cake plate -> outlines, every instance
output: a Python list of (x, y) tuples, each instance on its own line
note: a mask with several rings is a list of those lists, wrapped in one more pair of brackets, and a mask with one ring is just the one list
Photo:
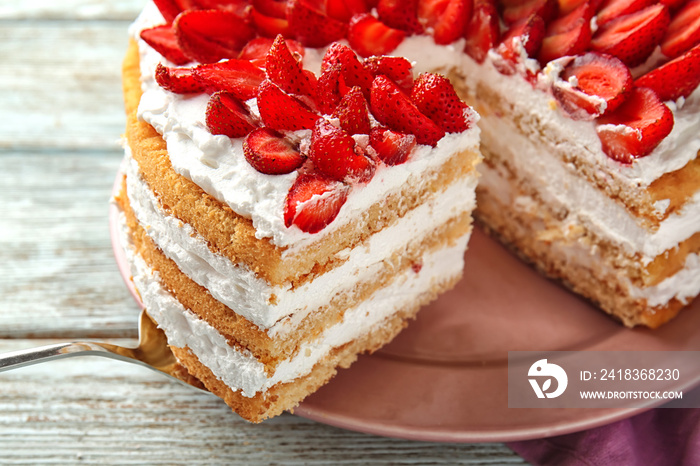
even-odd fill
[[(362, 356), (348, 369), (340, 370), (334, 379), (308, 398), (293, 413), (323, 423), (360, 432), (407, 439), (450, 442), (486, 442), (523, 440), (564, 434), (604, 425), (651, 408), (652, 404), (632, 409), (509, 409), (507, 398), (507, 351), (563, 351), (568, 350), (613, 351), (700, 350), (700, 299), (670, 322), (658, 330), (624, 328), (592, 305), (536, 272), (476, 227), (466, 255), (464, 276), (454, 289), (420, 311), (418, 317), (391, 343), (370, 356)], [(119, 270), (134, 297), (138, 298), (131, 282), (118, 230), (118, 209), (113, 205), (110, 212), (111, 237)]]

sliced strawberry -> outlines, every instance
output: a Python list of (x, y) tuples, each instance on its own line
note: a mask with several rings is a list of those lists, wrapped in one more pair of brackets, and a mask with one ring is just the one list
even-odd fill
[(330, 17), (345, 23), (349, 22), (353, 15), (369, 12), (371, 8), (364, 0), (326, 0), (326, 14)]
[(504, 60), (493, 63), (500, 73), (508, 75), (515, 73), (517, 64), (523, 60), (523, 52), (528, 57), (533, 57), (537, 55), (541, 47), (545, 32), (545, 24), (540, 16), (534, 14), (529, 17), (514, 24), (511, 27), (505, 34), (496, 50)]
[(207, 92), (212, 93), (218, 91), (224, 90), (231, 93), (237, 98), (245, 101), (256, 96), (259, 86), (265, 78), (265, 73), (259, 68), (247, 60), (232, 59), (224, 61), (198, 66), (195, 70), (195, 75), (197, 79)]
[(194, 10), (184, 12), (177, 17), (174, 24), (179, 45), (187, 56), (202, 63), (213, 63), (225, 58), (235, 58), (246, 43), (255, 36), (255, 32), (242, 18), (232, 11), (224, 10)]
[(177, 41), (174, 30), (170, 25), (163, 25), (147, 29), (141, 30), (140, 37), (154, 49), (169, 61), (176, 65), (183, 65), (191, 61), (180, 48)]
[(298, 145), (294, 143), (278, 132), (269, 128), (263, 127), (254, 130), (248, 134), (243, 142), (243, 149), (246, 160), (258, 171), (265, 174), (284, 174), (289, 173), (300, 167), (305, 162), (305, 157), (300, 153)]
[(363, 150), (347, 132), (335, 126), (327, 120), (322, 118), (317, 121), (313, 130), (309, 150), (309, 157), (312, 161), (316, 170), (321, 174), (336, 180), (352, 180), (364, 182), (369, 181), (374, 172), (374, 164), (365, 154)]
[(505, 0), (501, 2), (504, 6), (502, 16), (505, 23), (510, 25), (523, 20), (535, 14), (542, 18), (546, 23), (555, 18), (558, 13), (558, 2), (555, 0)]
[(175, 0), (154, 0), (154, 3), (167, 23), (171, 24), (177, 16), (179, 14), (182, 12), (182, 9)]
[(686, 0), (660, 0), (660, 3), (663, 4), (668, 7), (670, 11), (674, 11), (675, 10), (683, 4)]
[(602, 4), (600, 9), (596, 16), (596, 22), (599, 27), (601, 27), (611, 21), (621, 17), (635, 12), (645, 8), (655, 3), (657, 3), (656, 0), (607, 0)]
[(605, 113), (612, 112), (622, 104), (633, 86), (632, 76), (629, 69), (622, 61), (615, 57), (594, 52), (589, 52), (581, 56), (578, 56), (565, 67), (560, 76), (560, 80), (554, 83), (552, 91), (555, 97), (567, 113), (574, 119), (591, 120)]
[(428, 117), (447, 133), (460, 132), (464, 131), (472, 125), (472, 116), (466, 104), (460, 100), (449, 80), (440, 74), (424, 73), (417, 78), (410, 97), (420, 112)]
[(275, 37), (279, 35), (291, 36), (292, 31), (288, 21), (286, 18), (277, 18), (261, 14), (257, 10), (253, 9), (250, 12), (250, 18), (258, 34), (264, 37)]
[(319, 88), (324, 87), (324, 92), (329, 103), (336, 104), (351, 87), (358, 86), (361, 88), (366, 98), (369, 98), (369, 91), (373, 80), (373, 76), (362, 64), (353, 50), (346, 46), (339, 43), (333, 43), (328, 49), (325, 54), (321, 64), (321, 71), (322, 75), (319, 81)]
[(252, 0), (253, 9), (261, 14), (269, 17), (286, 19), (286, 14), (287, 0)]
[(611, 21), (597, 31), (590, 44), (592, 50), (601, 52), (616, 56), (622, 60), (627, 66), (633, 67), (643, 63), (652, 52), (666, 32), (670, 21), (669, 13), (666, 7), (660, 4), (656, 4), (630, 14)]
[(285, 224), (288, 228), (295, 225), (303, 231), (309, 233), (316, 233), (324, 228), (336, 218), (341, 208), (346, 201), (350, 187), (339, 182), (314, 174), (300, 174), (292, 186), (287, 196), (284, 212), (284, 218)]
[[(238, 58), (248, 60), (257, 66), (263, 68), (265, 67), (266, 57), (274, 41), (274, 38), (262, 37), (258, 37), (248, 42), (241, 51), (241, 52)], [(286, 42), (287, 46), (292, 53), (297, 53), (303, 57), (305, 52), (304, 47), (296, 41), (287, 38)]]
[(488, 50), (492, 48), (499, 42), (500, 32), (500, 20), (493, 0), (476, 0), (471, 20), (466, 30), (465, 38), (466, 40), (464, 51), (478, 63), (483, 63), (486, 57)]
[(229, 137), (236, 138), (243, 137), (256, 128), (258, 124), (256, 120), (249, 110), (246, 104), (242, 102), (230, 93), (224, 91), (220, 91), (211, 96), (206, 111), (206, 125), (210, 132), (215, 135), (225, 135)]
[(280, 35), (278, 35), (271, 47), (266, 58), (266, 72), (269, 79), (283, 90), (288, 93), (312, 96), (316, 96), (316, 88), (317, 84), (315, 79), (310, 79), (309, 75), (305, 73), (302, 65), (292, 53), (288, 47), (284, 38)]
[(428, 28), (433, 30), (433, 36), (436, 43), (444, 45), (450, 44), (463, 36), (471, 18), (472, 12), (472, 0), (419, 0), (418, 7), (418, 20)]
[(387, 26), (404, 31), (410, 34), (415, 33), (422, 33), (423, 27), (418, 20), (418, 0), (380, 0), (377, 5), (377, 11), (378, 19)]
[(558, 0), (559, 8), (559, 17), (564, 16), (579, 7), (584, 3), (588, 3), (592, 11), (597, 11), (599, 7), (603, 0)]
[(166, 67), (159, 63), (156, 68), (155, 77), (157, 83), (163, 88), (167, 90), (178, 94), (197, 93), (204, 92), (204, 87), (196, 77), (194, 68), (174, 68)]
[(329, 114), (333, 112), (342, 98), (351, 88), (345, 83), (345, 79), (340, 65), (335, 65), (323, 71), (318, 80), (318, 87), (317, 102), (322, 112)]
[(597, 132), (601, 142), (603, 151), (610, 157), (622, 163), (632, 163), (634, 159), (646, 156), (651, 153), (666, 136), (671, 132), (674, 122), (673, 114), (651, 89), (634, 87), (630, 92), (629, 96), (622, 105), (613, 112), (605, 115), (598, 119)]
[(700, 43), (684, 54), (665, 64), (658, 68), (653, 70), (642, 76), (635, 81), (635, 85), (639, 87), (647, 87), (653, 89), (662, 101), (674, 101), (681, 97), (688, 97), (700, 84)]
[(407, 134), (398, 132), (382, 127), (377, 127), (372, 129), (370, 136), (370, 144), (375, 150), (378, 156), (385, 164), (390, 166), (397, 165), (404, 163), (416, 145), (416, 137), (412, 134)]
[(415, 135), (418, 143), (427, 145), (436, 146), (438, 141), (445, 135), (445, 131), (419, 110), (392, 80), (380, 74), (375, 78), (372, 85), (370, 107), (375, 118), (381, 123), (396, 131)]
[(369, 134), (371, 129), (371, 125), (368, 113), (368, 108), (367, 103), (361, 90), (358, 86), (355, 86), (342, 98), (333, 115), (335, 117), (339, 119), (341, 128), (351, 135), (358, 134)]
[(279, 130), (289, 130), (312, 129), (319, 116), (315, 113), (306, 105), (298, 99), (285, 93), (277, 85), (266, 79), (260, 86), (258, 93), (258, 98), (257, 102), (259, 111), (262, 119), (266, 126)]
[(250, 0), (175, 0), (185, 9), (214, 10), (225, 10), (233, 12), (239, 16), (243, 17), (250, 4)]
[(661, 43), (661, 50), (663, 54), (670, 58), (674, 58), (679, 56), (696, 45), (700, 43), (700, 0), (691, 0), (682, 7), (672, 19), (669, 25), (667, 33)]
[(309, 6), (304, 0), (289, 0), (287, 8), (287, 17), (292, 32), (297, 40), (307, 47), (322, 47), (342, 38), (346, 35), (348, 29), (347, 24), (338, 20), (331, 18)]
[(374, 56), (369, 58), (364, 61), (364, 67), (374, 76), (382, 74), (394, 81), (399, 87), (408, 92), (413, 88), (413, 64), (405, 58), (401, 57), (384, 56), (378, 57)]
[(545, 64), (552, 60), (565, 56), (572, 56), (583, 52), (587, 49), (591, 39), (591, 34), (590, 21), (593, 13), (588, 3), (583, 3), (579, 7), (568, 14), (550, 23), (547, 29), (538, 57), (541, 64)]
[(353, 17), (350, 22), (347, 35), (347, 39), (351, 46), (360, 56), (367, 57), (374, 55), (385, 55), (396, 49), (406, 36), (405, 32), (398, 29), (390, 28), (370, 14), (364, 13)]

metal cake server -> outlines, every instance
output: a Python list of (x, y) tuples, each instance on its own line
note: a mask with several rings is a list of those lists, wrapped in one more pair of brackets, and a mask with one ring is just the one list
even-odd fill
[(103, 342), (79, 341), (44, 346), (0, 354), (0, 372), (25, 366), (68, 357), (91, 355), (111, 358), (141, 365), (174, 379), (184, 384), (206, 391), (202, 383), (197, 379), (189, 374), (178, 362), (168, 346), (165, 334), (150, 317), (144, 309), (139, 315), (139, 345), (133, 349)]

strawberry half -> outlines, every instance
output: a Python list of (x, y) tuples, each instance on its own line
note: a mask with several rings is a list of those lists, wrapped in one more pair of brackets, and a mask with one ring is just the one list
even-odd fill
[(540, 16), (534, 14), (529, 17), (513, 24), (503, 37), (501, 42), (496, 49), (497, 53), (504, 59), (493, 63), (497, 70), (503, 74), (510, 75), (515, 73), (517, 65), (523, 60), (522, 51), (528, 57), (533, 57), (537, 55), (541, 47), (545, 34), (545, 24)]
[(416, 145), (416, 139), (414, 135), (397, 132), (383, 127), (377, 127), (372, 129), (370, 136), (370, 145), (376, 151), (378, 158), (382, 160), (386, 165), (394, 166), (404, 163)]
[(423, 32), (423, 27), (418, 20), (418, 0), (380, 0), (376, 7), (378, 19), (387, 26), (404, 31), (410, 34)]
[(462, 132), (469, 128), (472, 123), (471, 114), (468, 115), (468, 106), (460, 100), (449, 80), (442, 75), (427, 73), (423, 73), (417, 78), (410, 97), (420, 112), (428, 117), (447, 133)]
[(227, 10), (192, 10), (183, 12), (176, 19), (174, 25), (179, 46), (187, 56), (201, 63), (213, 63), (225, 58), (235, 58), (246, 43), (255, 37), (255, 31), (239, 16), (235, 12)]
[(369, 98), (371, 85), (373, 78), (372, 74), (368, 71), (358, 59), (354, 51), (348, 47), (339, 43), (332, 43), (326, 52), (321, 64), (321, 75), (318, 81), (319, 103), (326, 113), (332, 113), (339, 101), (352, 87), (359, 86), (366, 98)]
[(197, 66), (195, 73), (196, 78), (208, 93), (224, 90), (232, 94), (237, 98), (245, 101), (256, 96), (259, 86), (265, 78), (265, 74), (262, 70), (246, 60), (231, 59), (225, 61)]
[(182, 11), (181, 7), (176, 0), (154, 0), (154, 3), (167, 23), (171, 25), (174, 20)]
[(330, 17), (346, 23), (356, 14), (364, 13), (369, 11), (371, 7), (365, 0), (326, 0), (325, 4), (326, 8), (326, 14)]
[(265, 174), (284, 174), (289, 173), (300, 167), (304, 163), (305, 158), (300, 152), (298, 146), (277, 131), (265, 127), (261, 127), (254, 130), (247, 135), (243, 142), (243, 149), (246, 160), (258, 171)]
[(483, 63), (489, 50), (495, 46), (499, 41), (500, 33), (500, 20), (493, 0), (476, 0), (474, 6), (472, 17), (465, 34), (466, 43), (463, 51), (479, 63)]
[(144, 41), (169, 61), (176, 65), (183, 65), (192, 61), (184, 53), (179, 46), (176, 38), (174, 29), (168, 25), (163, 25), (147, 29), (141, 30), (140, 36)]
[(206, 125), (210, 132), (215, 135), (223, 135), (234, 138), (242, 137), (246, 135), (258, 126), (258, 122), (250, 112), (247, 105), (228, 92), (221, 91), (212, 95), (209, 100), (206, 112)]
[(635, 12), (645, 8), (657, 2), (654, 0), (607, 0), (602, 6), (596, 15), (596, 22), (599, 27), (601, 27), (611, 21), (621, 17)]
[(419, 110), (392, 80), (381, 75), (375, 78), (372, 85), (370, 107), (373, 114), (378, 121), (392, 129), (403, 133), (416, 135), (417, 143), (436, 146), (438, 141), (445, 135), (445, 131)]
[(315, 78), (312, 80), (309, 75), (305, 73), (301, 63), (292, 53), (288, 47), (284, 38), (280, 34), (275, 40), (268, 53), (266, 59), (266, 71), (268, 78), (286, 92), (301, 95), (315, 96), (317, 84)]
[(367, 103), (360, 88), (355, 86), (342, 98), (335, 111), (333, 116), (339, 119), (341, 128), (351, 135), (358, 134), (369, 134), (371, 129)]
[(287, 7), (287, 19), (292, 32), (298, 41), (308, 47), (322, 47), (332, 42), (340, 39), (346, 36), (347, 30), (347, 24), (329, 17), (308, 5), (306, 1), (302, 0), (289, 0)]
[(342, 183), (314, 174), (300, 174), (292, 186), (287, 196), (284, 211), (284, 220), (287, 228), (295, 225), (303, 231), (309, 233), (315, 233), (322, 230), (336, 218), (341, 208), (346, 201), (350, 188)]
[(335, 126), (322, 117), (316, 123), (313, 130), (309, 150), (309, 157), (312, 161), (316, 170), (321, 174), (336, 180), (342, 180), (347, 179), (359, 181), (369, 181), (374, 171), (374, 165), (354, 139), (345, 131)]
[[(248, 42), (241, 51), (238, 59), (250, 60), (253, 64), (261, 68), (265, 68), (266, 57), (275, 39), (266, 37), (258, 37)], [(296, 41), (289, 39), (286, 42), (287, 46), (292, 53), (297, 53), (303, 57), (305, 52), (304, 47)]]
[(406, 58), (400, 57), (384, 56), (376, 57), (367, 58), (364, 62), (364, 68), (374, 76), (382, 74), (394, 81), (399, 87), (408, 92), (413, 88), (413, 65)]
[(288, 20), (285, 18), (279, 18), (265, 15), (252, 8), (250, 11), (250, 19), (258, 34), (264, 37), (276, 37), (277, 35), (292, 36), (292, 30)]
[(471, 18), (472, 10), (472, 0), (419, 0), (418, 5), (418, 17), (420, 22), (427, 28), (433, 30), (433, 37), (436, 44), (447, 45), (462, 37)]
[(174, 68), (166, 67), (159, 63), (156, 68), (155, 77), (157, 83), (163, 88), (167, 90), (178, 94), (197, 93), (204, 92), (205, 89), (195, 75), (195, 69), (191, 68)]
[(616, 111), (609, 113), (598, 119), (597, 133), (602, 144), (603, 151), (610, 157), (622, 163), (632, 163), (634, 159), (646, 156), (671, 132), (674, 122), (673, 115), (669, 108), (660, 100), (653, 90), (646, 88), (633, 88), (625, 101)]
[(662, 101), (674, 101), (681, 97), (688, 97), (700, 84), (700, 44), (699, 44), (684, 54), (642, 76), (635, 81), (635, 85), (639, 87), (647, 87), (653, 89)]
[(668, 27), (670, 20), (667, 8), (659, 3), (611, 21), (597, 31), (590, 44), (592, 50), (616, 56), (630, 67), (634, 67), (644, 62), (664, 36)]
[(669, 25), (667, 33), (661, 43), (661, 50), (663, 54), (670, 58), (674, 58), (679, 56), (696, 45), (700, 43), (700, 0), (691, 0), (682, 7), (672, 19)]
[(316, 121), (320, 116), (315, 113), (307, 106), (298, 99), (285, 93), (277, 85), (266, 79), (259, 87), (257, 104), (262, 119), (266, 126), (279, 130), (292, 130), (309, 129), (313, 128)]
[(605, 113), (612, 112), (622, 104), (633, 86), (632, 76), (630, 70), (622, 61), (615, 57), (594, 52), (589, 52), (581, 56), (578, 56), (565, 67), (560, 76), (558, 81), (554, 83), (552, 91), (555, 97), (563, 108), (573, 119), (586, 120), (591, 120)]
[(505, 23), (510, 25), (523, 20), (534, 14), (542, 18), (545, 24), (556, 17), (558, 12), (558, 4), (557, 0), (502, 0), (503, 12), (502, 16)]
[(252, 5), (253, 9), (264, 15), (269, 17), (286, 19), (287, 0), (252, 0)]
[(385, 55), (395, 50), (398, 46), (406, 37), (406, 33), (398, 29), (391, 28), (384, 24), (369, 13), (353, 16), (350, 22), (348, 30), (347, 39), (353, 49), (362, 57), (368, 57), (374, 55)]
[(591, 32), (590, 23), (592, 15), (592, 11), (587, 3), (584, 3), (568, 14), (551, 22), (547, 28), (538, 57), (541, 64), (545, 64), (552, 60), (565, 56), (572, 56), (583, 52), (587, 49), (591, 39)]

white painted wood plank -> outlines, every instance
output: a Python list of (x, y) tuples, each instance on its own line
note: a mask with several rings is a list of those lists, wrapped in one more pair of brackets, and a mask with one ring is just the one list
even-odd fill
[[(0, 462), (4, 464), (35, 463), (166, 464), (425, 464), (523, 464), (522, 460), (505, 447), (497, 444), (460, 445), (405, 441), (361, 434), (330, 427), (290, 415), (285, 415), (257, 425), (247, 423), (232, 413), (221, 400), (160, 377), (144, 368), (97, 357), (79, 357), (0, 373)], [(0, 340), (0, 352), (51, 342), (45, 341)]]
[(95, 20), (132, 20), (144, 6), (146, 0), (123, 0), (115, 1), (93, 0), (63, 0), (59, 1), (51, 0), (0, 0), (0, 19), (12, 20), (33, 19), (50, 19), (57, 20), (72, 19)]

